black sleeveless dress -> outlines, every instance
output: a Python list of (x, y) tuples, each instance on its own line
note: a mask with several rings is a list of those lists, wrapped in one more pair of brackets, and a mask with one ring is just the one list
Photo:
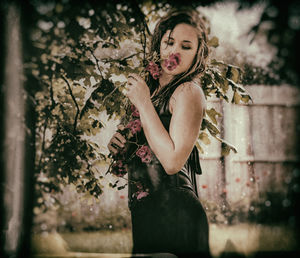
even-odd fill
[[(198, 150), (194, 147), (187, 161), (181, 171), (173, 175), (168, 175), (153, 153), (151, 162), (144, 163), (137, 159), (132, 159), (128, 166), (129, 207), (131, 212), (133, 241), (133, 253), (169, 253), (177, 255), (179, 257), (209, 257), (209, 246), (208, 223), (206, 214), (199, 200), (196, 184), (196, 174), (201, 174)], [(168, 103), (166, 103), (157, 109), (159, 116), (166, 130), (168, 131), (172, 114), (169, 112)], [(141, 192), (141, 189), (145, 192), (138, 197), (137, 192)]]

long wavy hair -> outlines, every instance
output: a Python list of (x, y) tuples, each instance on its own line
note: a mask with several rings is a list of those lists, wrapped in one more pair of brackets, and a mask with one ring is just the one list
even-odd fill
[[(160, 90), (156, 93), (152, 99), (153, 103), (157, 105), (163, 100), (168, 100), (176, 88), (181, 84), (185, 82), (194, 80), (201, 77), (204, 72), (206, 67), (206, 63), (209, 53), (209, 49), (207, 43), (208, 38), (207, 33), (205, 26), (204, 20), (200, 16), (199, 12), (192, 10), (183, 10), (179, 11), (173, 11), (161, 19), (156, 25), (152, 38), (150, 50), (150, 55), (156, 52), (160, 58), (160, 46), (163, 35), (170, 29), (170, 36), (174, 28), (179, 24), (187, 24), (195, 28), (197, 33), (198, 39), (198, 47), (193, 61), (189, 69), (183, 73), (177, 75), (166, 85)], [(154, 80), (150, 75), (147, 79), (147, 84), (149, 85), (151, 94), (152, 95), (159, 85), (158, 80)]]

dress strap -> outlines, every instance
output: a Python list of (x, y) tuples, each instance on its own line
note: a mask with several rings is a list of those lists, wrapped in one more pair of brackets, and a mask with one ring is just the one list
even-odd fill
[(191, 177), (192, 184), (195, 192), (198, 197), (197, 183), (196, 176), (196, 174), (201, 175), (202, 173), (202, 171), (199, 158), (199, 154), (198, 150), (196, 146), (195, 145), (192, 151), (192, 152), (189, 157), (188, 162), (189, 165), (188, 165)]
[(189, 161), (190, 169), (196, 173), (197, 174), (201, 175), (202, 173), (202, 171), (200, 163), (199, 154), (198, 150), (196, 146), (195, 145), (189, 157)]

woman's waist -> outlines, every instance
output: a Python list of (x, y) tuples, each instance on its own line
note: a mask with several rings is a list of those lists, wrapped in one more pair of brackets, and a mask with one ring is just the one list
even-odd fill
[(192, 182), (184, 170), (183, 168), (182, 170), (177, 173), (178, 174), (166, 176), (161, 184), (167, 188), (191, 188), (189, 189), (193, 190)]
[(194, 198), (197, 198), (196, 194), (194, 190), (191, 186), (190, 184), (184, 184), (182, 181), (181, 184), (177, 185), (173, 184), (167, 184), (161, 185), (161, 187), (155, 191), (151, 192), (146, 196), (142, 198), (138, 199), (136, 197), (134, 194), (130, 196), (129, 195), (128, 203), (129, 209), (132, 210), (132, 209), (146, 206), (147, 207), (153, 207), (153, 209), (156, 209), (162, 206), (163, 208), (167, 203), (171, 202), (178, 201), (180, 200), (178, 198), (182, 197), (181, 200), (185, 196), (194, 196)]
[(142, 183), (150, 184), (154, 189), (158, 189), (162, 187), (185, 187), (193, 189), (193, 185), (190, 177), (190, 173), (188, 169), (185, 165), (180, 171), (173, 175), (168, 175), (164, 170), (160, 163), (152, 163), (151, 165), (145, 166), (139, 166), (131, 167), (129, 174), (129, 179), (135, 181), (143, 181)]

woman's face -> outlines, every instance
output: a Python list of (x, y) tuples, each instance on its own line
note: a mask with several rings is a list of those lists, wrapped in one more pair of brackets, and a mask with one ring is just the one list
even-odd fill
[[(164, 73), (174, 76), (181, 73), (187, 71), (190, 67), (195, 57), (198, 46), (198, 38), (197, 33), (195, 28), (190, 25), (186, 24), (177, 24), (170, 35), (170, 30), (166, 31), (162, 38), (160, 46), (160, 54), (162, 59), (161, 64), (162, 69)], [(167, 66), (168, 62), (167, 59), (172, 54), (180, 57), (180, 61), (176, 68), (171, 69)]]

